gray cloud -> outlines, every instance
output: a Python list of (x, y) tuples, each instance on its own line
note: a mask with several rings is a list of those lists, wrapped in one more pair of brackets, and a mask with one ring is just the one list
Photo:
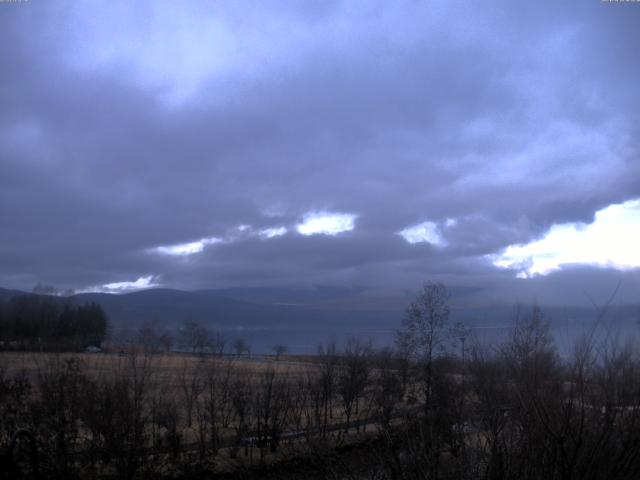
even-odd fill
[[(510, 285), (511, 272), (497, 271), (484, 256), (514, 243), (531, 241), (556, 223), (592, 220), (596, 209), (640, 196), (638, 61), (640, 9), (636, 5), (484, 2), (466, 5), (443, 2), (335, 2), (274, 2), (251, 8), (241, 3), (110, 2), (106, 3), (7, 4), (0, 7), (0, 105), (0, 285), (28, 287), (39, 281), (77, 288), (156, 275), (168, 286), (183, 288), (256, 284), (329, 283), (409, 286), (427, 278), (443, 278), (453, 283)], [(313, 210), (357, 214), (354, 230), (334, 237), (287, 235), (266, 240), (254, 236), (212, 246), (185, 259), (151, 254), (148, 249), (224, 235), (242, 223), (257, 229), (294, 225)], [(424, 221), (435, 221), (441, 228), (448, 248), (406, 244), (396, 232)], [(588, 269), (590, 278), (604, 278), (602, 272)], [(444, 228), (447, 217), (457, 219), (455, 227)]]

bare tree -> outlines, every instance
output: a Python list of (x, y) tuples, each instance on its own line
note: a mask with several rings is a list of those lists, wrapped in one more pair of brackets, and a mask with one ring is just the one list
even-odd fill
[(428, 453), (429, 472), (432, 477), (437, 477), (440, 460), (440, 449), (442, 440), (435, 427), (438, 414), (434, 405), (436, 381), (443, 378), (436, 378), (434, 368), (434, 361), (438, 353), (443, 350), (447, 323), (449, 318), (450, 310), (448, 303), (449, 294), (445, 286), (440, 283), (426, 283), (415, 299), (408, 307), (403, 322), (403, 328), (397, 333), (397, 343), (400, 349), (406, 351), (410, 358), (418, 364), (420, 373), (419, 377), (423, 386), (422, 390), (424, 401), (424, 419), (421, 429), (421, 435), (424, 447)]
[(43, 446), (51, 461), (51, 468), (55, 474), (63, 477), (71, 474), (70, 446), (78, 435), (79, 421), (83, 405), (82, 398), (86, 378), (83, 374), (81, 361), (77, 357), (66, 358), (57, 355), (49, 359), (49, 363), (38, 369), (38, 380), (37, 385), (40, 395), (32, 409), (32, 413), (41, 437), (47, 440)]
[(162, 348), (164, 354), (169, 354), (173, 348), (174, 340), (173, 336), (169, 330), (164, 330), (159, 336), (158, 340)]
[(320, 345), (318, 349), (318, 355), (320, 366), (320, 373), (317, 379), (319, 383), (319, 389), (322, 408), (322, 416), (321, 427), (322, 437), (325, 439), (330, 418), (333, 418), (333, 398), (335, 394), (337, 376), (338, 358), (336, 348), (336, 344), (333, 339), (326, 346)]
[(180, 329), (180, 334), (183, 346), (191, 349), (192, 353), (202, 353), (206, 347), (210, 344), (211, 334), (207, 328), (194, 321), (189, 320), (184, 322)]
[(466, 358), (466, 343), (470, 336), (472, 332), (470, 328), (462, 322), (457, 322), (450, 330), (450, 334), (454, 341), (460, 345), (460, 352), (463, 368), (465, 363)]
[(220, 445), (221, 437), (221, 433), (229, 424), (229, 417), (231, 413), (231, 385), (233, 370), (233, 365), (231, 361), (223, 363), (215, 360), (210, 362), (206, 365), (205, 376), (205, 385), (202, 405), (198, 404), (201, 409), (199, 416), (202, 434), (201, 435), (203, 441), (208, 438), (213, 452), (216, 453)]
[(152, 445), (157, 448), (168, 447), (173, 460), (177, 459), (180, 453), (183, 437), (180, 429), (181, 413), (177, 403), (171, 398), (167, 396), (153, 396), (151, 399), (151, 413)]
[(403, 375), (399, 367), (401, 366), (397, 360), (397, 353), (388, 348), (377, 352), (374, 359), (374, 363), (377, 374), (374, 379), (375, 387), (372, 400), (374, 402), (380, 427), (385, 431), (389, 430), (392, 417), (398, 405), (402, 400), (404, 396), (404, 390), (402, 376)]
[(237, 450), (243, 443), (250, 432), (252, 427), (252, 400), (251, 402), (252, 390), (251, 385), (248, 379), (247, 372), (239, 371), (233, 381), (231, 389), (231, 404), (233, 409), (234, 419), (233, 425), (235, 430), (236, 437), (234, 446), (231, 452), (231, 456), (234, 457), (237, 455)]
[(358, 339), (354, 338), (350, 338), (347, 342), (338, 375), (338, 388), (341, 398), (346, 419), (345, 428), (345, 434), (349, 431), (351, 418), (353, 413), (358, 411), (359, 400), (365, 389), (369, 380), (370, 374), (370, 365), (371, 345), (362, 345)]
[(249, 350), (249, 346), (244, 339), (240, 338), (236, 338), (233, 343), (233, 348), (237, 356), (241, 356), (249, 353), (250, 349)]
[(268, 368), (261, 376), (260, 383), (256, 386), (253, 397), (253, 405), (252, 410), (255, 417), (255, 430), (256, 438), (260, 451), (260, 458), (264, 458), (264, 448), (268, 444), (272, 453), (277, 450), (289, 410), (290, 404), (288, 381), (285, 374), (277, 375), (273, 368)]
[(120, 478), (126, 480), (132, 479), (141, 466), (143, 458), (141, 453), (148, 439), (148, 426), (152, 419), (150, 398), (153, 390), (150, 382), (153, 372), (150, 356), (130, 355), (122, 358), (123, 363), (118, 365), (115, 371), (94, 379), (87, 379), (83, 385), (83, 408), (82, 419), (86, 429), (90, 432), (93, 440), (92, 447), (101, 454), (103, 461), (112, 462)]
[(210, 336), (210, 340), (209, 345), (211, 349), (213, 354), (219, 356), (223, 355), (227, 344), (227, 341), (224, 335), (221, 332), (217, 331)]
[(187, 427), (192, 427), (193, 414), (196, 404), (205, 387), (203, 379), (203, 366), (201, 362), (197, 362), (195, 366), (191, 364), (190, 359), (184, 359), (183, 365), (180, 371), (179, 377), (180, 383), (180, 387), (185, 408)]
[(279, 361), (281, 356), (287, 353), (288, 349), (289, 348), (285, 345), (281, 344), (277, 344), (272, 347), (272, 349), (275, 353), (275, 357), (276, 361)]
[(154, 322), (146, 322), (138, 329), (136, 343), (143, 348), (146, 353), (155, 353), (159, 351), (162, 344), (157, 326)]

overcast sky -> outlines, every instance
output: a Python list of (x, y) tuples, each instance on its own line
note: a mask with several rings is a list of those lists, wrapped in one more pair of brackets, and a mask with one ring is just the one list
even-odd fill
[(473, 1), (202, 1), (31, 1), (0, 4), (0, 286), (30, 289), (37, 281), (65, 288), (120, 291), (154, 285), (185, 289), (256, 285), (330, 285), (411, 288), (426, 280), (489, 287), (509, 295), (540, 295), (560, 291), (568, 297), (612, 289), (621, 278), (628, 298), (640, 298), (640, 43), (640, 3)]

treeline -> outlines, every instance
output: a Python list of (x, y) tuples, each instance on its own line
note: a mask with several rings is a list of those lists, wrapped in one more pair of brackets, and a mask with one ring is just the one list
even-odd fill
[[(559, 357), (541, 309), (517, 310), (511, 337), (501, 345), (481, 346), (463, 325), (449, 326), (448, 291), (441, 285), (428, 284), (409, 307), (394, 348), (378, 350), (353, 338), (340, 350), (333, 344), (320, 346), (314, 363), (252, 362), (243, 356), (181, 355), (154, 355), (143, 349), (127, 355), (103, 357), (103, 364), (86, 364), (99, 358), (55, 357), (33, 377), (0, 375), (0, 445), (9, 443), (10, 433), (22, 426), (32, 435), (38, 448), (38, 473), (49, 478), (212, 478), (230, 470), (232, 478), (335, 478), (390, 480), (447, 479), (640, 479), (640, 358), (637, 346), (607, 337), (597, 341), (593, 331), (577, 342), (572, 358)], [(293, 475), (286, 471), (292, 458), (305, 458)], [(29, 471), (28, 444), (22, 455), (21, 471)], [(355, 457), (342, 456), (346, 450), (362, 446)], [(16, 462), (4, 467), (15, 478)]]
[(21, 295), (12, 297), (6, 301), (0, 301), (0, 348), (15, 350), (40, 350), (44, 351), (57, 350), (77, 351), (92, 346), (99, 346), (106, 336), (108, 324), (107, 317), (101, 307), (95, 303), (90, 303), (83, 305), (73, 305), (68, 302), (63, 303), (57, 298), (39, 295)]
[(173, 352), (189, 352), (195, 354), (202, 354), (219, 356), (233, 352), (239, 355), (250, 354), (250, 346), (241, 338), (236, 338), (231, 342), (219, 331), (213, 331), (200, 323), (192, 320), (185, 320), (176, 328), (168, 328), (158, 321), (145, 321), (138, 329), (122, 328), (111, 332), (107, 344), (108, 350), (124, 352), (134, 350), (147, 354), (156, 354), (160, 353), (167, 354)]

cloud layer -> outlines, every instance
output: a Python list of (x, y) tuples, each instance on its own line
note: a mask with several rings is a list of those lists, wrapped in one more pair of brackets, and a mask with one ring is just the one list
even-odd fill
[(640, 199), (610, 206), (596, 212), (593, 222), (588, 224), (580, 223), (559, 224), (554, 226), (540, 239), (524, 245), (513, 245), (506, 248), (504, 252), (492, 256), (495, 266), (517, 270), (521, 278), (537, 275), (545, 275), (569, 265), (591, 265), (622, 270), (640, 268), (640, 249), (638, 243), (640, 239)]
[[(194, 288), (239, 285), (327, 283), (407, 287), (430, 278), (465, 284), (503, 284), (520, 272), (540, 273), (561, 266), (502, 270), (494, 265), (491, 255), (527, 253), (509, 245), (532, 245), (557, 225), (591, 225), (598, 210), (640, 197), (640, 133), (639, 8), (632, 4), (492, 1), (475, 3), (397, 1), (264, 2), (257, 6), (237, 2), (30, 2), (0, 5), (0, 249), (0, 285), (28, 288), (39, 281), (80, 290), (92, 285), (131, 284), (148, 277), (169, 287)], [(607, 266), (628, 265), (626, 257)], [(588, 269), (594, 279), (602, 270)]]

